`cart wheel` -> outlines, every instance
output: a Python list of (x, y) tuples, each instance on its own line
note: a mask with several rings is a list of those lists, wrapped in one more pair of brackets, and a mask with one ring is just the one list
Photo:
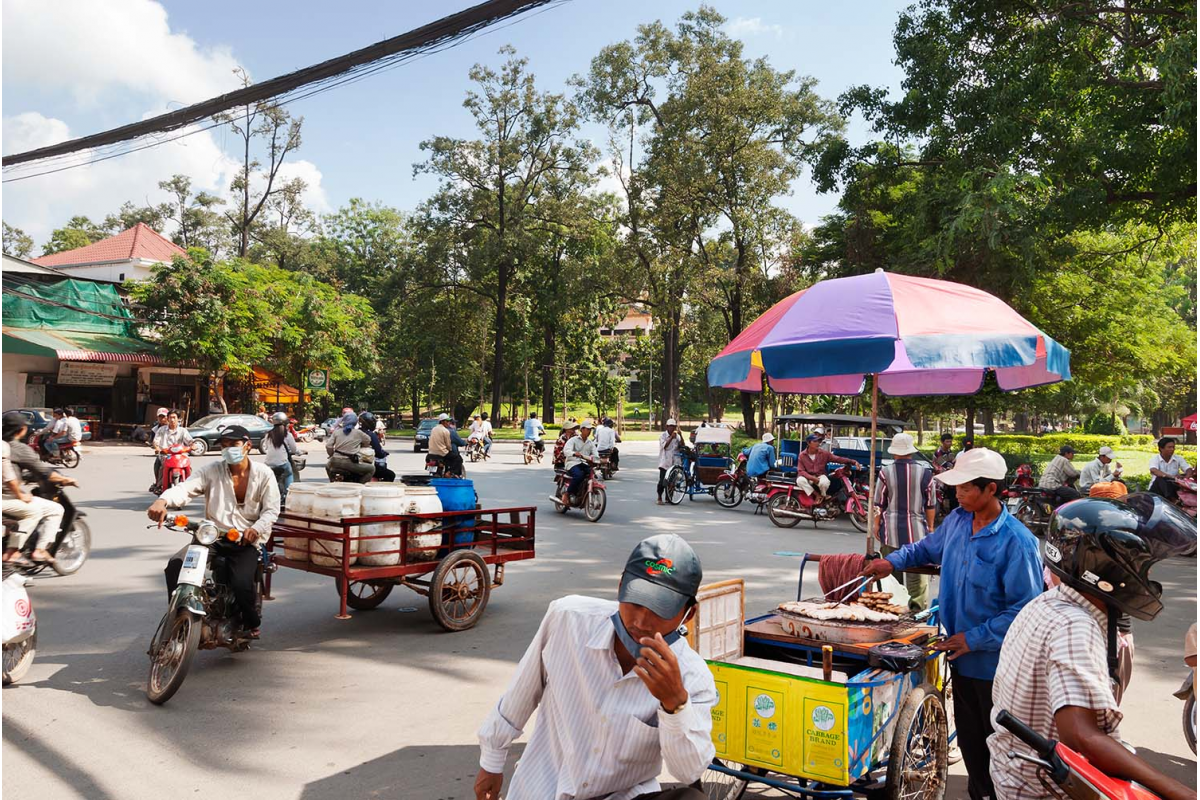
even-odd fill
[[(351, 581), (347, 593), (347, 605), (356, 610), (371, 610), (383, 603), (392, 591), (394, 584), (390, 583)], [(340, 580), (335, 585), (340, 591)]]
[(779, 515), (777, 511), (799, 512), (800, 508), (799, 501), (794, 497), (790, 497), (785, 493), (781, 492), (768, 500), (767, 505), (768, 516), (776, 526), (787, 528), (795, 527), (800, 521), (800, 517)]
[(687, 478), (682, 468), (677, 466), (672, 468), (666, 479), (666, 487), (665, 498), (667, 502), (673, 505), (677, 505), (681, 503), (686, 492)]
[(887, 771), (886, 796), (895, 800), (941, 800), (945, 794), (948, 763), (948, 733), (946, 712), (940, 694), (928, 684), (921, 684), (909, 693), (899, 714), (894, 730)]
[(714, 498), (719, 505), (726, 508), (735, 508), (743, 501), (743, 493), (741, 488), (732, 480), (723, 480), (718, 482), (714, 490)]
[[(705, 773), (702, 780), (705, 796), (710, 800), (739, 800), (745, 792), (749, 783), (744, 779), (709, 768)], [(730, 769), (745, 770), (745, 765), (722, 759), (714, 759), (714, 763)]]
[(454, 632), (469, 629), (478, 622), (487, 604), (490, 593), (490, 579), (486, 563), (478, 554), (468, 550), (458, 550), (440, 561), (431, 579), (429, 597), (430, 610), (435, 620), (446, 630)]

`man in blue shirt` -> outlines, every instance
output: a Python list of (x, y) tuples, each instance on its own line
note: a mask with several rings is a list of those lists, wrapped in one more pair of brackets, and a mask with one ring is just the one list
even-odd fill
[(886, 557), (868, 562), (863, 574), (878, 578), (919, 565), (932, 564), (941, 565), (939, 602), (941, 622), (950, 636), (934, 647), (947, 653), (951, 662), (954, 711), (959, 743), (968, 775), (968, 791), (973, 800), (994, 797), (987, 738), (991, 733), (992, 687), (1002, 642), (1016, 614), (1044, 589), (1037, 541), (1027, 528), (1011, 515), (997, 497), (1008, 471), (1002, 455), (981, 447), (960, 453), (953, 468), (936, 476), (939, 481), (955, 488), (959, 505), (933, 534)]
[(545, 433), (545, 429), (537, 416), (537, 412), (531, 412), (528, 419), (524, 422), (524, 440), (532, 441), (539, 454), (544, 454), (544, 443), (541, 438)]
[(762, 476), (773, 467), (777, 459), (775, 447), (771, 444), (775, 438), (770, 432), (763, 434), (762, 441), (751, 448), (747, 462), (747, 475), (752, 478)]

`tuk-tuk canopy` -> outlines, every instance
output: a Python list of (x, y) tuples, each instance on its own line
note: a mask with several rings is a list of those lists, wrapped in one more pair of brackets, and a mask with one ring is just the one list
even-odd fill
[[(821, 425), (832, 427), (857, 427), (871, 428), (871, 418), (866, 416), (830, 414), (787, 414), (775, 418), (775, 424), (782, 424), (790, 423), (810, 426)], [(880, 428), (892, 429), (892, 433), (897, 433), (912, 427), (912, 423), (894, 419), (878, 418), (877, 423)]]
[(707, 425), (696, 430), (696, 444), (730, 444), (732, 439), (732, 429), (724, 426)]

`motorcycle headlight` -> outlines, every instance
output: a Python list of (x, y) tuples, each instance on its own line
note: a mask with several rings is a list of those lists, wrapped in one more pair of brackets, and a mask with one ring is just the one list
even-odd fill
[(203, 545), (211, 545), (216, 542), (219, 536), (218, 530), (215, 524), (206, 521), (199, 526), (195, 533), (195, 537), (198, 542)]

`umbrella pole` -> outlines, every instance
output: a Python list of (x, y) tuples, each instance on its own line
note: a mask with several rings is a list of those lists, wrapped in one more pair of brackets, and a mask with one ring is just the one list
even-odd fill
[(874, 521), (875, 516), (874, 493), (876, 474), (876, 445), (878, 402), (878, 374), (872, 374), (872, 383), (871, 428), (871, 442), (869, 456), (868, 506), (867, 525), (867, 556), (875, 552)]

